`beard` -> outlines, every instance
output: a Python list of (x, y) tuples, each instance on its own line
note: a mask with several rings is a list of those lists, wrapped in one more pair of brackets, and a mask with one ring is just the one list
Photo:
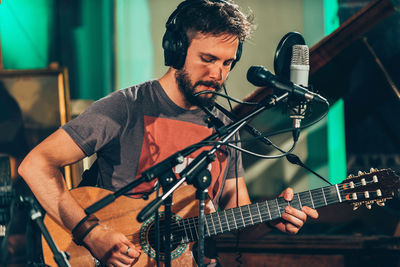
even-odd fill
[(178, 85), (179, 89), (184, 96), (187, 103), (193, 106), (200, 106), (198, 105), (204, 106), (210, 108), (214, 105), (215, 101), (217, 95), (213, 94), (211, 97), (207, 97), (206, 94), (200, 95), (195, 96), (196, 90), (195, 92), (197, 86), (202, 85), (214, 88), (216, 93), (222, 90), (222, 86), (215, 82), (211, 81), (204, 81), (200, 80), (193, 85), (190, 79), (188, 74), (184, 68), (176, 71), (175, 77)]

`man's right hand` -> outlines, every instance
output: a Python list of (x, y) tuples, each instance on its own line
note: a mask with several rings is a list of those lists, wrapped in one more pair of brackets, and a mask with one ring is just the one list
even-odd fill
[(126, 236), (119, 232), (117, 232), (102, 225), (98, 225), (85, 237), (83, 241), (89, 248), (92, 254), (98, 259), (109, 266), (117, 266), (115, 267), (124, 266), (132, 266), (138, 259), (141, 253), (141, 251), (135, 248), (135, 246), (128, 240)]

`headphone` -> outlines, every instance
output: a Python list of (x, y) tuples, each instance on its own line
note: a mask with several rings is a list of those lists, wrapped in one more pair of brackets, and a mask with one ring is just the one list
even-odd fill
[[(186, 0), (178, 5), (178, 6), (170, 16), (166, 23), (166, 31), (163, 37), (162, 44), (164, 51), (164, 61), (166, 66), (171, 66), (177, 69), (181, 69), (185, 62), (187, 51), (189, 44), (187, 36), (185, 32), (179, 26), (176, 21), (179, 14), (188, 7), (197, 3), (204, 2), (206, 0)], [(243, 41), (239, 39), (238, 49), (237, 47), (236, 56), (231, 65), (231, 70), (240, 59), (242, 52)], [(224, 0), (210, 0), (211, 2), (215, 2), (231, 4)]]

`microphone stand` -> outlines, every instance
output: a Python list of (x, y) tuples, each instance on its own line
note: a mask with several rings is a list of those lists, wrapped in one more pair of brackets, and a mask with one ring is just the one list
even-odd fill
[(69, 256), (67, 252), (61, 252), (58, 248), (47, 229), (43, 221), (43, 217), (42, 213), (35, 200), (31, 197), (26, 197), (20, 196), (20, 202), (28, 204), (29, 210), (29, 216), (32, 221), (36, 222), (42, 233), (44, 238), (52, 251), (53, 255), (55, 261), (59, 267), (71, 267), (68, 260)]
[[(172, 214), (171, 210), (172, 200), (172, 195), (165, 199), (164, 204), (164, 231), (163, 235), (164, 245), (164, 252), (165, 250), (164, 257), (165, 255), (164, 263), (166, 267), (170, 267), (171, 265), (171, 238), (171, 222)], [(171, 168), (170, 170), (163, 174), (158, 179), (162, 187), (164, 192), (169, 190), (172, 184), (172, 183), (176, 181), (176, 177)], [(160, 240), (160, 230), (156, 233), (158, 236), (158, 243)], [(157, 260), (159, 260), (160, 252), (161, 251), (157, 251)], [(154, 214), (158, 214), (158, 210), (156, 210)]]
[(191, 162), (180, 174), (180, 179), (176, 181), (174, 185), (166, 192), (163, 191), (163, 195), (155, 199), (150, 203), (138, 214), (137, 219), (140, 222), (145, 221), (178, 187), (186, 181), (198, 188), (196, 195), (199, 200), (199, 206), (198, 237), (198, 248), (199, 246), (198, 263), (200, 266), (204, 266), (204, 226), (205, 222), (204, 209), (205, 190), (211, 181), (211, 176), (206, 173), (208, 164), (215, 160), (216, 156), (214, 154), (218, 149), (246, 124), (249, 119), (257, 115), (263, 111), (274, 106), (288, 97), (288, 92), (279, 97), (273, 96), (268, 96), (259, 104), (258, 108), (243, 118), (237, 121), (232, 123), (228, 126), (223, 126), (216, 130), (216, 132), (220, 137), (224, 136), (220, 142), (207, 151), (204, 151)]

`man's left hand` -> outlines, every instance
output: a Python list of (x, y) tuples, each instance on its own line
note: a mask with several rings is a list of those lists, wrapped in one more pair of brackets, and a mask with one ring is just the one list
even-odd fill
[[(282, 219), (275, 220), (270, 222), (270, 224), (278, 229), (283, 232), (294, 234), (296, 234), (304, 224), (306, 221), (308, 216), (314, 219), (318, 219), (318, 213), (316, 210), (306, 206), (303, 206), (301, 210), (296, 209), (291, 206), (286, 206), (284, 215), (282, 213)], [(286, 188), (279, 196), (284, 198), (287, 201), (292, 201), (294, 193), (292, 188)]]

